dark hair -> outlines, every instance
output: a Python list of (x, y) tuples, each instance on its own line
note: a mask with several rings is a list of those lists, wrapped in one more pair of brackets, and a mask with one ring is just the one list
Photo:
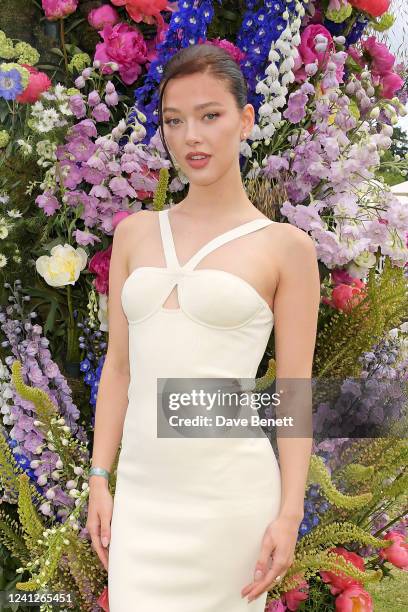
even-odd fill
[(163, 75), (159, 85), (158, 117), (159, 121), (159, 133), (164, 148), (174, 168), (172, 158), (165, 142), (163, 125), (162, 104), (164, 90), (169, 80), (183, 76), (198, 73), (208, 73), (218, 79), (226, 82), (228, 89), (234, 98), (238, 109), (242, 109), (247, 103), (247, 83), (239, 65), (227, 51), (220, 47), (206, 43), (190, 45), (177, 51), (164, 66)]

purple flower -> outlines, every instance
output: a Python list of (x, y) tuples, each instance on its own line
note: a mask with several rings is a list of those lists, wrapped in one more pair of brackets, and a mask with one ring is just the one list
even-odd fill
[(84, 119), (78, 123), (71, 128), (68, 139), (78, 136), (86, 136), (90, 138), (94, 137), (95, 139), (97, 136), (97, 130), (94, 122), (90, 119)]
[(306, 115), (306, 105), (308, 101), (308, 98), (306, 94), (298, 90), (290, 94), (287, 109), (283, 112), (283, 116), (293, 123), (299, 123)]
[(76, 163), (63, 161), (60, 166), (69, 170), (68, 174), (64, 177), (63, 182), (65, 187), (69, 189), (75, 189), (82, 180), (82, 170)]
[(128, 196), (133, 197), (137, 197), (135, 190), (131, 187), (125, 178), (121, 177), (115, 177), (109, 182), (109, 186), (114, 194), (121, 196), (119, 197), (124, 197)]
[(278, 155), (269, 155), (266, 161), (266, 164), (263, 171), (265, 175), (269, 178), (277, 178), (282, 169), (288, 170), (289, 166), (288, 160)]
[(88, 96), (88, 102), (89, 106), (93, 107), (99, 104), (100, 102), (100, 98), (99, 93), (95, 90), (94, 89)]
[(110, 112), (107, 106), (103, 103), (99, 103), (92, 111), (92, 115), (98, 122), (103, 121), (108, 121), (110, 118)]
[(87, 137), (82, 136), (78, 136), (73, 139), (67, 144), (67, 150), (75, 156), (76, 161), (87, 161), (95, 151), (95, 144)]
[(92, 245), (96, 242), (100, 242), (101, 240), (100, 238), (90, 232), (84, 231), (78, 229), (73, 232), (77, 244), (86, 246), (90, 244)]
[(93, 185), (97, 185), (101, 183), (103, 180), (105, 176), (103, 173), (96, 169), (87, 165), (82, 168), (83, 178), (85, 181)]
[(1, 97), (7, 100), (14, 100), (19, 94), (23, 92), (24, 88), (22, 82), (22, 78), (20, 72), (14, 68), (8, 71), (0, 70), (0, 97)]
[(79, 94), (75, 94), (69, 98), (69, 105), (70, 109), (78, 119), (83, 118), (86, 114), (86, 106), (81, 95)]
[(48, 191), (44, 191), (46, 192), (36, 197), (35, 201), (38, 206), (44, 210), (44, 212), (47, 216), (51, 216), (61, 207), (56, 197)]

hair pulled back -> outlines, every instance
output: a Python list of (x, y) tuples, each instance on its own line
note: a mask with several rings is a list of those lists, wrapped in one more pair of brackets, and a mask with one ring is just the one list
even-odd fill
[(159, 92), (158, 113), (160, 137), (164, 148), (174, 168), (173, 162), (164, 137), (162, 106), (163, 94), (168, 81), (182, 76), (198, 73), (207, 73), (217, 79), (224, 81), (235, 100), (238, 109), (241, 110), (247, 103), (247, 83), (239, 65), (225, 49), (211, 44), (193, 44), (183, 48), (174, 54), (164, 66), (163, 75), (159, 85)]

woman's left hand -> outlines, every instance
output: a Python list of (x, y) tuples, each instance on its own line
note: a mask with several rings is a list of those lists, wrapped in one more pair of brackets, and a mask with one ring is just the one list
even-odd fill
[[(271, 588), (277, 576), (283, 577), (287, 570), (292, 564), (294, 560), (294, 553), (298, 535), (298, 531), (301, 520), (293, 517), (287, 517), (280, 515), (275, 520), (268, 524), (263, 537), (261, 549), (255, 568), (254, 577), (254, 581), (245, 586), (240, 593), (242, 597), (248, 596), (248, 602), (252, 601), (264, 592)], [(270, 558), (272, 556), (272, 565)]]

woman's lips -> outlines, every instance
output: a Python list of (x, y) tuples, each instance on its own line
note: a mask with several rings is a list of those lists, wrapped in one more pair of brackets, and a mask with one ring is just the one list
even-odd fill
[(190, 166), (195, 169), (199, 169), (204, 167), (208, 164), (211, 157), (212, 156), (207, 156), (203, 159), (195, 159), (187, 158), (187, 161)]

